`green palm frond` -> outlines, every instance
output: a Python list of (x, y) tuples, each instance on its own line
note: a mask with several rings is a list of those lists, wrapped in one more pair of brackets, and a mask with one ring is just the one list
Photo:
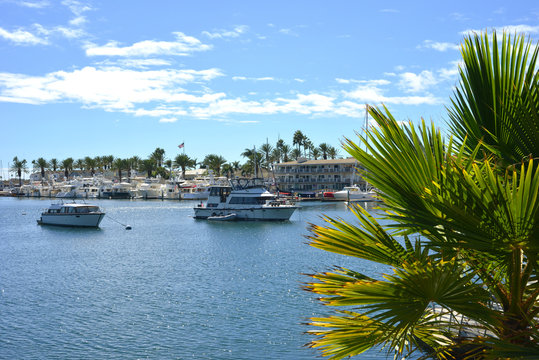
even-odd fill
[(539, 153), (539, 131), (537, 113), (539, 102), (537, 91), (539, 76), (536, 66), (539, 50), (538, 46), (531, 54), (532, 47), (530, 42), (526, 42), (523, 35), (512, 38), (504, 33), (500, 48), (495, 31), (490, 42), (487, 33), (466, 38), (462, 46), (463, 66), (460, 70), (461, 84), (455, 91), (452, 107), (449, 111), (450, 126), (457, 139), (461, 141), (468, 137), (471, 148), (483, 141), (489, 150), (509, 164), (518, 163), (526, 156)]

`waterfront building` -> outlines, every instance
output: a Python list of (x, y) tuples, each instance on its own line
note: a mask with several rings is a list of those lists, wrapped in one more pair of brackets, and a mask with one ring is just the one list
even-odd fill
[(316, 160), (311, 160), (300, 158), (296, 161), (274, 164), (274, 173), (276, 185), (280, 191), (334, 191), (341, 190), (346, 186), (356, 184), (361, 187), (365, 187), (365, 182), (358, 173), (357, 169), (360, 167), (355, 158)]

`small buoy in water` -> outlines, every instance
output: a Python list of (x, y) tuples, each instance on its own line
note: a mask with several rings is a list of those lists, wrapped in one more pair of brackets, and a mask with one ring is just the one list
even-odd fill
[(22, 215), (26, 215), (26, 211), (25, 213), (23, 210)]
[(129, 225), (128, 225), (124, 228), (127, 230), (131, 230), (133, 228)]

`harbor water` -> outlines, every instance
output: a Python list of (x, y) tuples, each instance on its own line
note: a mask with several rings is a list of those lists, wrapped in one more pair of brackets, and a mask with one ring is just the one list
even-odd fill
[[(335, 310), (321, 305), (314, 294), (302, 290), (302, 284), (310, 279), (303, 274), (328, 270), (337, 264), (378, 277), (383, 270), (372, 263), (322, 251), (307, 245), (308, 225), (322, 223), (321, 214), (353, 220), (354, 216), (342, 203), (306, 203), (286, 222), (211, 222), (192, 219), (194, 201), (94, 200), (87, 202), (98, 205), (107, 213), (99, 229), (66, 228), (36, 225), (40, 212), (51, 204), (51, 199), (0, 198), (0, 359), (312, 359), (320, 357), (320, 353), (306, 346), (312, 337), (306, 334), (308, 317), (330, 314)], [(385, 359), (385, 355), (372, 350), (360, 359)]]

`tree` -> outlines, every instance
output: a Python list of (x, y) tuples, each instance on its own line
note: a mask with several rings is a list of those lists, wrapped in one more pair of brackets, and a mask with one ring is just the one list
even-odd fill
[(314, 147), (312, 149), (312, 155), (316, 161), (317, 160), (319, 156), (320, 158), (321, 153), (320, 155), (320, 150), (318, 148)]
[(289, 157), (291, 152), (290, 146), (286, 144), (282, 144), (284, 145), (281, 148), (281, 155), (284, 163), (289, 161)]
[(84, 169), (85, 163), (83, 159), (77, 159), (74, 163), (74, 168), (77, 169), (78, 169), (82, 171)]
[(306, 138), (304, 134), (299, 130), (298, 130), (294, 133), (293, 138), (293, 145), (297, 146), (298, 151), (303, 144), (304, 139)]
[(222, 165), (226, 163), (226, 159), (225, 159), (221, 156), (214, 154), (209, 154), (211, 155), (207, 155), (203, 161), (203, 165), (212, 170), (216, 173), (217, 176), (220, 176), (221, 170)]
[(87, 155), (84, 159), (84, 165), (87, 170), (89, 170), (92, 176), (92, 178), (95, 174), (95, 169), (97, 165), (97, 162), (95, 158), (92, 158), (88, 156)]
[(13, 159), (13, 162), (11, 166), (11, 171), (16, 172), (19, 179), (19, 187), (22, 186), (22, 181), (21, 176), (22, 178), (22, 172), (27, 173), (27, 162), (25, 159), (21, 160), (20, 161), (16, 155)]
[(151, 159), (144, 159), (140, 164), (140, 170), (145, 172), (147, 173), (147, 177), (150, 178), (152, 175), (153, 171), (155, 171), (156, 167), (155, 162)]
[(126, 159), (116, 158), (113, 163), (112, 165), (112, 169), (114, 169), (118, 171), (118, 175), (119, 181), (120, 183), (122, 180), (122, 170), (126, 170), (128, 167), (128, 163)]
[(47, 167), (48, 169), (49, 164), (46, 159), (45, 159), (41, 157), (36, 160), (33, 160), (32, 163), (34, 167), (34, 169), (38, 169), (40, 170), (41, 180), (43, 184), (43, 179), (45, 178), (45, 174)]
[(296, 160), (300, 157), (301, 157), (301, 150), (297, 148), (296, 148), (292, 150), (290, 154), (291, 157)]
[(140, 165), (141, 160), (140, 157), (135, 155), (128, 159), (127, 158), (127, 163), (128, 169), (127, 167), (128, 173), (128, 177), (131, 178), (133, 169), (138, 169)]
[(74, 161), (73, 158), (70, 157), (65, 159), (61, 161), (61, 167), (64, 171), (64, 175), (66, 179), (69, 179), (70, 172), (73, 170), (73, 165)]
[(164, 159), (165, 150), (161, 148), (157, 147), (154, 151), (150, 156), (150, 158), (154, 160), (156, 162), (156, 166), (159, 167), (161, 167), (163, 163)]
[(268, 143), (266, 143), (261, 145), (260, 149), (264, 156), (264, 166), (268, 169), (271, 162), (271, 154), (273, 150), (273, 146)]
[(252, 174), (257, 173), (258, 173), (263, 155), (253, 149), (246, 148), (242, 154), (240, 154), (244, 157), (248, 158), (251, 163)]
[(328, 151), (330, 147), (331, 146), (326, 143), (321, 143), (318, 148), (321, 153), (324, 160), (326, 160), (328, 156)]
[[(423, 122), (417, 130), (410, 124), (400, 126), (387, 109), (370, 108), (369, 113), (377, 124), (358, 144), (346, 138), (343, 147), (364, 166), (363, 177), (377, 189), (385, 211), (375, 218), (360, 207), (352, 207), (359, 224), (350, 224), (341, 219), (325, 218), (326, 226), (311, 226), (310, 245), (325, 250), (369, 260), (393, 268), (392, 274), (375, 278), (344, 268), (313, 275), (313, 282), (306, 285), (307, 289), (321, 295), (325, 304), (336, 306), (355, 306), (354, 311), (341, 310), (335, 317), (313, 318), (311, 324), (324, 329), (310, 331), (319, 336), (310, 346), (322, 348), (324, 355), (340, 358), (356, 355), (375, 346), (382, 346), (399, 357), (421, 350), (427, 357), (443, 359), (536, 358), (539, 351), (538, 305), (539, 171), (537, 164), (538, 150), (522, 135), (537, 132), (539, 121), (538, 74), (536, 64), (539, 47), (530, 55), (531, 44), (518, 37), (511, 43), (511, 37), (504, 35), (500, 49), (494, 33), (490, 49), (488, 34), (467, 37), (462, 47), (463, 61), (460, 86), (449, 112), (456, 141), (444, 139), (439, 131)], [(522, 148), (531, 153), (521, 157)], [(362, 149), (361, 143), (368, 146), (368, 151)]]
[(231, 178), (231, 177), (233, 173), (233, 168), (232, 164), (227, 163), (222, 166), (222, 170), (223, 174), (226, 174), (227, 178)]
[(337, 158), (338, 154), (338, 150), (334, 147), (333, 146), (329, 146), (327, 150), (327, 156), (332, 159), (333, 159)]
[(186, 169), (190, 169), (195, 167), (196, 165), (196, 160), (190, 158), (188, 155), (184, 154), (180, 154), (175, 157), (174, 162), (174, 166), (177, 167), (181, 168), (182, 174), (182, 178), (185, 179), (185, 175)]
[(56, 172), (58, 168), (58, 160), (54, 158), (53, 157), (50, 161), (50, 165), (52, 168), (54, 173), (55, 172)]

